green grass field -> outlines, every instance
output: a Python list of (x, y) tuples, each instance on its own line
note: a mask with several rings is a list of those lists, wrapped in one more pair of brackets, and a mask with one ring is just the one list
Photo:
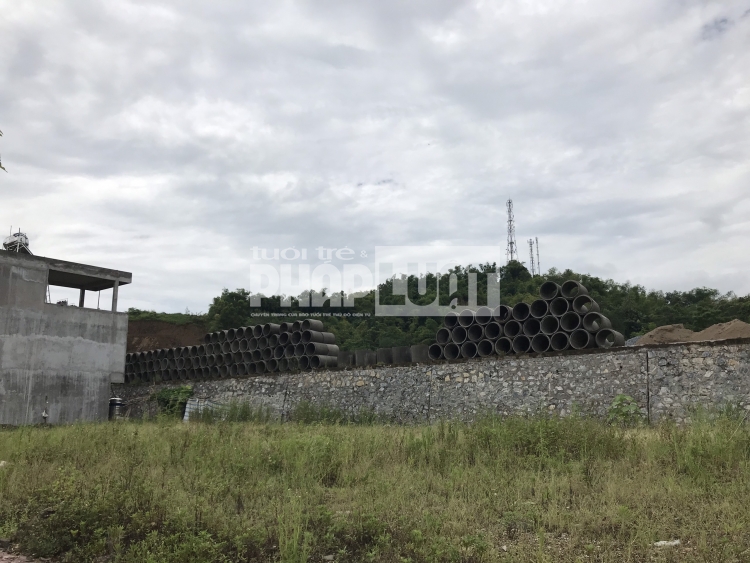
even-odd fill
[[(407, 562), (750, 561), (750, 431), (740, 416), (724, 415), (683, 428), (668, 425), (625, 429), (588, 419), (488, 418), (473, 425), (450, 423), (412, 427), (294, 423), (224, 422), (186, 424), (170, 421), (88, 424), (51, 428), (25, 428), (0, 431), (0, 459), (9, 462), (0, 469), (0, 536), (12, 539), (22, 552), (69, 561), (163, 562), (278, 561), (364, 561)], [(681, 539), (680, 547), (656, 548), (655, 541)]]

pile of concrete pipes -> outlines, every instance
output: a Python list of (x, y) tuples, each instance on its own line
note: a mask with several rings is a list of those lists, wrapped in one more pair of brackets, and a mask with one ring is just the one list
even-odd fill
[(428, 353), (431, 360), (468, 358), (533, 352), (540, 353), (570, 349), (607, 348), (626, 345), (623, 335), (611, 328), (611, 321), (601, 314), (599, 306), (589, 295), (587, 289), (578, 281), (570, 280), (561, 285), (551, 281), (544, 282), (540, 289), (540, 298), (531, 304), (519, 303), (512, 307), (500, 305), (493, 310), (487, 307), (480, 307), (475, 311), (467, 309), (457, 313), (449, 313), (444, 320), (444, 326), (437, 331), (435, 343), (430, 346)]
[(125, 369), (126, 382), (153, 381), (157, 378), (163, 381), (235, 377), (292, 370), (303, 370), (336, 367), (338, 363), (339, 348), (335, 343), (335, 335), (324, 331), (323, 323), (315, 318), (289, 323), (259, 325), (225, 330), (206, 334), (203, 345), (156, 350), (127, 354)]

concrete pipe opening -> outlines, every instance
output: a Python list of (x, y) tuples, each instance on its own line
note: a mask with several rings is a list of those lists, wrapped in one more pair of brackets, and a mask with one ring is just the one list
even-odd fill
[(261, 374), (266, 372), (266, 367), (265, 362), (261, 361), (256, 361), (255, 364), (256, 372), (257, 374)]
[(493, 312), (493, 318), (497, 323), (502, 324), (512, 319), (512, 309), (505, 305), (498, 305)]
[(479, 324), (474, 324), (469, 327), (467, 333), (468, 339), (475, 343), (481, 341), (484, 337), (484, 326)]
[(232, 353), (234, 353), (240, 351), (240, 341), (236, 339), (231, 342), (230, 348)]
[(330, 367), (335, 367), (337, 362), (337, 358), (330, 356), (320, 355), (310, 356), (310, 364), (311, 368), (316, 369)]
[(577, 313), (583, 315), (587, 314), (591, 312), (600, 312), (600, 308), (598, 304), (588, 295), (580, 295), (573, 300), (572, 305), (573, 310)]
[(211, 333), (206, 333), (208, 334), (204, 335), (203, 340), (204, 344), (207, 344), (211, 343)]
[[(197, 349), (197, 355), (200, 356), (204, 356), (206, 353), (206, 346), (204, 345), (199, 345)], [(165, 358), (166, 356), (166, 350), (165, 352)]]
[(215, 365), (209, 368), (209, 377), (215, 379), (219, 377), (220, 375), (220, 367)]
[(546, 335), (541, 333), (536, 335), (532, 338), (531, 345), (533, 351), (539, 353), (547, 352), (550, 347), (550, 338)]
[(448, 328), (442, 327), (437, 331), (436, 336), (436, 342), (441, 345), (447, 344), (451, 339), (451, 332)]
[(306, 319), (302, 321), (301, 328), (303, 332), (307, 330), (322, 332), (324, 331), (324, 326), (323, 322), (317, 319)]
[(542, 319), (540, 324), (541, 332), (549, 336), (550, 336), (559, 330), (559, 320), (556, 316), (548, 315)]
[(294, 357), (295, 353), (295, 345), (291, 344), (287, 344), (285, 347), (284, 351), (285, 357), (289, 358)]
[(481, 325), (485, 325), (492, 321), (493, 314), (493, 310), (486, 306), (482, 306), (477, 309), (475, 316), (476, 323)]
[(287, 371), (288, 369), (288, 359), (284, 358), (280, 358), (279, 360), (278, 358), (278, 365), (279, 371)]
[(231, 351), (231, 343), (228, 341), (224, 341), (221, 346), (221, 350), (223, 354), (230, 353)]
[(217, 332), (213, 332), (215, 333), (211, 333), (210, 338), (211, 343), (215, 344), (219, 342), (219, 333)]
[(518, 354), (530, 352), (531, 348), (531, 340), (526, 335), (520, 334), (513, 341), (513, 348), (514, 352)]
[(248, 349), (248, 340), (243, 338), (239, 342), (239, 350), (242, 352), (246, 352)]
[(496, 322), (492, 322), (487, 324), (485, 328), (485, 334), (486, 338), (491, 340), (495, 340), (501, 336), (503, 331), (502, 326)]
[(505, 323), (503, 331), (504, 335), (512, 339), (514, 338), (522, 332), (522, 325), (518, 321), (512, 320)]
[(477, 352), (480, 357), (486, 357), (492, 355), (494, 352), (494, 342), (485, 339), (481, 341), (477, 344)]
[(549, 302), (543, 299), (539, 299), (532, 302), (530, 306), (530, 313), (533, 318), (541, 320), (543, 318), (549, 313)]
[(309, 356), (320, 355), (329, 355), (328, 346), (327, 344), (316, 342), (310, 342), (305, 345), (305, 355)]
[(595, 344), (595, 340), (592, 334), (586, 330), (582, 329), (579, 329), (570, 334), (570, 346), (577, 350), (583, 349), (591, 347)]
[(528, 304), (521, 302), (513, 306), (512, 314), (514, 320), (521, 322), (525, 321), (529, 317), (530, 313), (530, 308)]
[(557, 332), (550, 337), (550, 349), (553, 351), (561, 351), (569, 348), (569, 335), (564, 332)]
[(208, 367), (210, 367), (216, 364), (216, 356), (212, 355), (208, 355), (207, 357), (206, 355), (206, 363)]
[(465, 328), (459, 325), (454, 328), (451, 333), (451, 337), (453, 342), (457, 344), (462, 344), (466, 340), (467, 336), (467, 332)]
[(225, 354), (223, 355), (224, 359), (224, 364), (227, 365), (231, 364), (233, 361), (233, 359), (232, 354)]
[(291, 334), (291, 337), (290, 342), (294, 345), (300, 344), (302, 340), (302, 332), (300, 331), (296, 331)]
[(464, 309), (459, 315), (458, 321), (460, 326), (467, 328), (472, 325), (475, 321), (475, 312), (469, 309)]
[(299, 321), (293, 321), (291, 332), (295, 332), (299, 331), (301, 332), (302, 321), (297, 320)]
[(252, 352), (252, 358), (254, 362), (257, 362), (262, 361), (262, 350), (258, 349)]
[(532, 337), (540, 333), (541, 328), (539, 320), (534, 318), (528, 318), (523, 324), (523, 332), (525, 336)]
[(297, 357), (293, 357), (288, 359), (288, 366), (290, 370), (295, 370), (299, 369), (299, 362)]
[(300, 369), (303, 370), (308, 370), (310, 367), (310, 362), (308, 357), (306, 356), (300, 356), (298, 360), (298, 364)]
[(443, 318), (444, 326), (451, 329), (458, 325), (459, 315), (455, 312), (450, 312)]
[(274, 372), (278, 371), (278, 363), (275, 359), (271, 359), (269, 360), (265, 360), (266, 366), (266, 370), (269, 372)]
[(258, 349), (260, 350), (264, 349), (268, 347), (268, 340), (265, 336), (261, 336), (258, 340)]
[(247, 367), (245, 363), (241, 363), (237, 365), (237, 371), (239, 376), (243, 376), (247, 375)]
[(284, 322), (280, 324), (280, 333), (285, 333), (292, 332), (292, 322)]
[(474, 358), (477, 354), (477, 344), (471, 341), (465, 341), (461, 346), (461, 356), (464, 358)]
[[(178, 370), (184, 368), (185, 364), (185, 359), (183, 358), (178, 358), (176, 361), (176, 366)], [(153, 362), (149, 362), (150, 366), (151, 371), (153, 368), (152, 366)]]
[(249, 352), (243, 352), (242, 356), (242, 361), (245, 363), (251, 363), (254, 361), (253, 358), (253, 353), (248, 351)]
[(230, 377), (235, 377), (239, 374), (238, 365), (236, 364), (232, 364), (229, 369), (229, 373)]
[(247, 374), (250, 375), (254, 375), (256, 372), (257, 368), (255, 363), (248, 363), (246, 364)]
[(459, 345), (453, 342), (446, 344), (443, 350), (443, 354), (445, 359), (450, 360), (454, 360), (460, 357), (460, 350)]
[(285, 347), (283, 346), (276, 346), (274, 349), (274, 359), (279, 359), (283, 357), (285, 352)]
[(614, 330), (607, 328), (599, 331), (595, 336), (595, 340), (597, 347), (606, 349), (608, 348), (624, 346), (625, 344), (625, 339), (622, 334)]
[(563, 315), (560, 319), (560, 328), (564, 331), (570, 333), (580, 328), (581, 328), (581, 317), (577, 313), (573, 311), (569, 311)]
[(263, 335), (268, 337), (269, 336), (273, 334), (279, 334), (280, 325), (272, 323), (268, 323), (263, 326)]
[(235, 338), (237, 339), (241, 339), (245, 338), (245, 331), (247, 327), (241, 327), (236, 329), (235, 334)]
[(202, 367), (201, 364), (201, 358), (196, 356), (196, 357), (191, 358), (192, 362), (192, 366), (193, 368), (197, 368)]
[(259, 347), (258, 342), (258, 338), (254, 337), (248, 340), (248, 350), (252, 352), (253, 351), (258, 349)]
[(263, 336), (263, 325), (255, 325), (252, 331), (252, 335), (257, 338), (259, 338)]
[(236, 330), (233, 328), (226, 330), (226, 339), (231, 342), (231, 341), (235, 340)]
[(220, 343), (226, 342), (227, 340), (227, 331), (225, 330), (220, 330), (222, 331), (218, 331), (218, 338)]
[(268, 346), (273, 348), (277, 346), (278, 344), (278, 334), (273, 334), (268, 337)]
[(540, 297), (546, 301), (550, 301), (560, 296), (561, 296), (561, 287), (556, 283), (552, 281), (545, 281), (540, 288)]
[(291, 334), (287, 332), (283, 332), (279, 335), (278, 340), (278, 344), (280, 345), (285, 346), (290, 343)]
[(273, 358), (273, 349), (269, 347), (262, 349), (262, 359), (265, 361), (269, 360)]
[(573, 299), (581, 295), (588, 295), (588, 291), (580, 282), (573, 280), (569, 280), (562, 284), (561, 290), (561, 294), (563, 298), (569, 299)]
[(568, 300), (561, 297), (559, 297), (551, 301), (549, 309), (551, 314), (557, 317), (561, 317), (570, 310), (570, 304)]
[(305, 355), (305, 351), (306, 345), (300, 342), (299, 344), (295, 345), (295, 355), (296, 357), (300, 357)]
[(225, 378), (228, 377), (229, 373), (229, 367), (225, 365), (224, 365), (219, 368), (221, 378)]
[(440, 360), (443, 356), (443, 346), (437, 343), (436, 343), (429, 346), (428, 351), (428, 356), (432, 361)]
[(611, 324), (610, 320), (599, 313), (589, 313), (583, 317), (583, 328), (587, 331), (595, 333), (603, 329), (611, 328)]

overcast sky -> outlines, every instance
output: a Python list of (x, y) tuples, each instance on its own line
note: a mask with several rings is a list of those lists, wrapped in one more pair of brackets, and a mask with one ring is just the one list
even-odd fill
[(706, 285), (747, 295), (750, 286), (750, 1), (461, 2), (448, 0), (217, 2), (169, 2), (0, 0), (0, 155), (8, 173), (0, 172), (0, 228), (22, 227), (37, 254), (133, 272), (134, 283), (121, 291), (121, 306), (170, 311), (204, 311), (222, 288), (248, 287), (253, 248), (347, 247), (370, 258), (379, 245), (506, 245), (505, 200), (513, 198), (521, 259), (528, 260), (527, 238), (539, 237), (542, 268), (570, 269), (665, 290)]

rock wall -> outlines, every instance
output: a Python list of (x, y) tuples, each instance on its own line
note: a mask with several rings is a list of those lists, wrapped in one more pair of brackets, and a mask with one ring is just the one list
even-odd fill
[[(300, 401), (337, 408), (353, 414), (367, 409), (392, 422), (410, 423), (452, 419), (471, 420), (483, 413), (515, 414), (545, 412), (568, 415), (575, 409), (586, 414), (604, 417), (617, 394), (631, 395), (637, 402), (642, 413), (653, 422), (668, 416), (680, 422), (688, 420), (692, 409), (698, 405), (711, 409), (731, 404), (750, 411), (750, 340), (621, 348), (609, 351), (593, 350), (542, 355), (495, 357), (475, 360), (340, 370), (291, 373), (235, 379), (183, 382), (194, 386), (194, 396), (221, 403), (240, 402), (269, 409), (274, 416), (285, 419)], [(113, 385), (113, 394), (125, 399), (132, 417), (155, 411), (148, 397), (167, 384), (149, 386)]]

